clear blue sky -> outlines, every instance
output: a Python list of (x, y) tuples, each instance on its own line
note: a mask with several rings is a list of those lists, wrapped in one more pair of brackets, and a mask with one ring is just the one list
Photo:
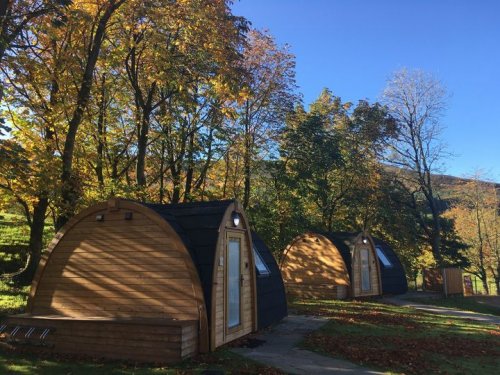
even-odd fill
[(247, 0), (236, 1), (233, 7), (234, 14), (245, 16), (257, 29), (269, 29), (280, 44), (289, 44), (297, 60), (297, 81), (306, 105), (314, 100), (325, 86), (345, 100), (354, 101), (361, 99), (377, 100), (391, 72), (402, 67), (417, 68), (430, 72), (443, 82), (451, 95), (447, 112), (442, 122), (445, 127), (443, 138), (455, 157), (446, 161), (444, 172), (458, 176), (468, 175), (479, 168), (488, 173), (490, 178), (500, 182), (500, 0)]

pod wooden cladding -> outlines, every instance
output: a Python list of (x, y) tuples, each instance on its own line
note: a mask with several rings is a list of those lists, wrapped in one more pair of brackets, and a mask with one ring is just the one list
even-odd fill
[(342, 299), (347, 297), (350, 286), (350, 280), (348, 270), (339, 249), (328, 238), (323, 235), (314, 233), (306, 233), (295, 238), (289, 246), (285, 250), (280, 267), (288, 294), (309, 298), (321, 298)]

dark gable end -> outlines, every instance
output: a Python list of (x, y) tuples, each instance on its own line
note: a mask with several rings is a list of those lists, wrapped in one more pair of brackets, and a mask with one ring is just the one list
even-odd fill
[(384, 294), (403, 294), (407, 292), (408, 288), (406, 276), (404, 268), (393, 248), (386, 242), (378, 238), (373, 237), (376, 246), (380, 246), (386, 257), (392, 265), (392, 267), (385, 267), (380, 258), (379, 261), (381, 271), (382, 289)]
[(282, 320), (287, 314), (287, 306), (285, 290), (280, 270), (274, 257), (268, 247), (256, 233), (252, 231), (252, 241), (255, 248), (270, 272), (269, 275), (260, 275), (256, 269), (257, 277), (256, 279), (257, 289), (258, 330), (263, 329)]
[(143, 204), (161, 216), (176, 230), (188, 249), (197, 269), (201, 282), (207, 309), (208, 319), (210, 322), (211, 316), (211, 301), (213, 273), (217, 242), (219, 235), (219, 229), (221, 225), (223, 217), (228, 208), (235, 201), (231, 200), (226, 200), (222, 201), (217, 201), (199, 202), (176, 204)]
[(320, 233), (329, 239), (338, 249), (343, 259), (349, 274), (350, 279), (352, 279), (352, 257), (351, 250), (353, 245), (352, 240), (353, 242), (356, 236), (352, 233), (342, 232), (331, 233)]

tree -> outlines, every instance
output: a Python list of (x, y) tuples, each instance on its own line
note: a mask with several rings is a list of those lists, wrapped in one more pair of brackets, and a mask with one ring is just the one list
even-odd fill
[[(77, 178), (73, 172), (73, 160), (77, 133), (84, 117), (84, 112), (87, 107), (91, 92), (94, 72), (106, 34), (106, 30), (111, 19), (114, 14), (123, 4), (126, 0), (109, 0), (99, 2), (98, 6), (86, 14), (91, 18), (89, 34), (85, 35), (87, 44), (85, 51), (82, 57), (82, 67), (80, 71), (76, 73), (75, 78), (78, 89), (74, 98), (74, 105), (69, 117), (68, 126), (62, 152), (61, 191), (60, 211), (56, 223), (56, 229), (60, 229), (74, 214), (78, 198)], [(79, 4), (73, 4), (74, 7)]]
[(252, 171), (257, 151), (264, 151), (268, 156), (272, 151), (272, 146), (287, 114), (292, 111), (294, 105), (299, 99), (294, 92), (296, 88), (295, 81), (295, 56), (289, 52), (289, 46), (279, 47), (269, 33), (251, 30), (248, 35), (247, 45), (243, 53), (243, 69), (247, 74), (246, 84), (239, 100), (236, 104), (237, 124), (241, 130), (239, 140), (242, 144), (243, 174), (244, 179), (243, 206), (247, 208), (250, 202)]
[[(383, 107), (378, 104), (371, 105), (365, 101), (360, 101), (355, 108), (349, 103), (342, 103), (341, 98), (334, 96), (329, 90), (324, 90), (316, 101), (311, 104), (309, 113), (299, 106), (288, 118), (280, 150), (281, 158), (288, 159), (287, 170), (297, 181), (298, 189), (308, 205), (312, 203), (316, 206), (311, 211), (311, 215), (319, 214), (319, 220), (323, 229), (331, 231), (333, 227), (346, 224), (348, 220), (344, 220), (349, 207), (354, 200), (355, 195), (366, 197), (373, 180), (372, 175), (376, 172), (377, 156), (386, 137), (390, 137), (394, 129), (394, 123)], [(351, 220), (349, 229), (360, 229), (355, 222)], [(362, 218), (360, 222), (367, 222)]]
[[(440, 209), (437, 202), (433, 176), (437, 169), (440, 161), (446, 153), (444, 147), (439, 138), (441, 133), (440, 120), (446, 105), (446, 92), (441, 83), (429, 74), (419, 70), (411, 70), (403, 69), (394, 73), (390, 79), (383, 93), (383, 102), (388, 108), (391, 115), (397, 122), (397, 136), (391, 139), (389, 145), (389, 152), (385, 160), (392, 165), (399, 168), (398, 176), (402, 183), (417, 204), (420, 200), (425, 203), (426, 211), (422, 210), (415, 204), (414, 213), (426, 234), (435, 260), (438, 264), (442, 262), (441, 249), (441, 231)], [(430, 213), (431, 221), (426, 220), (425, 214), (427, 210)]]
[(486, 293), (490, 293), (488, 280), (491, 276), (495, 281), (497, 295), (499, 293), (499, 276), (500, 231), (497, 193), (494, 184), (481, 179), (480, 174), (476, 173), (473, 178), (454, 187), (452, 192), (454, 204), (446, 213), (447, 217), (454, 219), (458, 234), (469, 247), (467, 254), (470, 265), (466, 268), (469, 272), (479, 277)]
[[(62, 12), (65, 6), (69, 5), (70, 0), (35, 0), (31, 1), (17, 0), (5, 0), (0, 3), (0, 67), (2, 66), (4, 58), (8, 51), (25, 48), (28, 46), (18, 41), (23, 32), (27, 31), (34, 21), (43, 16), (52, 15), (54, 23), (60, 22), (63, 17)], [(0, 135), (9, 129), (0, 117)], [(0, 80), (0, 103), (3, 101), (4, 89), (2, 80)]]

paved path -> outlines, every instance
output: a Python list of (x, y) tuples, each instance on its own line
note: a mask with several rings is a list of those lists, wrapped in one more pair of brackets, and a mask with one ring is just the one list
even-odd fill
[(406, 300), (404, 299), (404, 295), (400, 296), (394, 297), (384, 297), (381, 301), (391, 304), (401, 306), (414, 308), (422, 311), (439, 314), (474, 320), (480, 322), (494, 324), (500, 324), (500, 317), (492, 315), (463, 311), (450, 308), (428, 305)]
[(270, 331), (258, 334), (254, 338), (265, 341), (265, 343), (255, 348), (234, 348), (233, 351), (250, 359), (281, 369), (286, 372), (292, 374), (316, 375), (361, 374), (384, 374), (358, 366), (347, 361), (335, 359), (317, 354), (310, 351), (297, 348), (295, 346), (305, 335), (323, 326), (328, 320), (325, 318), (306, 316), (290, 315)]

